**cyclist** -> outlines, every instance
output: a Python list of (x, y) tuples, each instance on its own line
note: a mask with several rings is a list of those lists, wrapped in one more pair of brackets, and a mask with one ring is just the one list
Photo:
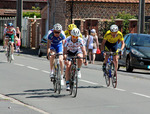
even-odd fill
[[(53, 73), (54, 75), (53, 66), (55, 56), (53, 55), (54, 53), (63, 54), (63, 47), (64, 39), (66, 38), (63, 29), (62, 31), (62, 26), (58, 23), (54, 25), (53, 29), (49, 31), (47, 45), (47, 56), (49, 60), (49, 53), (53, 54), (52, 55), (51, 57), (50, 55), (50, 77), (52, 81), (54, 77)], [(59, 59), (61, 70), (61, 82), (62, 86), (64, 84), (63, 77), (63, 55), (59, 55)]]
[[(110, 27), (110, 31), (109, 29), (104, 36), (104, 39), (103, 39), (101, 47), (102, 53), (103, 54), (105, 55), (105, 59), (103, 65), (103, 71), (107, 70), (106, 69), (106, 63), (108, 59), (109, 56), (104, 53), (104, 51), (110, 51), (115, 52), (113, 58), (114, 63), (115, 67), (115, 72), (114, 76), (115, 76), (117, 75), (118, 61), (119, 56), (118, 58), (118, 52), (117, 47), (118, 49), (118, 43), (120, 42), (122, 43), (121, 50), (122, 51), (125, 45), (123, 35), (119, 30), (118, 32), (118, 26), (116, 25), (111, 25)], [(105, 44), (105, 49), (104, 47)]]
[(14, 53), (14, 39), (16, 36), (16, 32), (15, 28), (14, 28), (12, 23), (8, 23), (7, 28), (4, 34), (4, 38), (6, 39), (6, 45), (8, 45), (8, 39), (6, 38), (11, 38), (11, 50), (12, 54), (11, 57), (12, 55), (12, 60), (14, 60), (13, 51)]
[[(65, 31), (66, 38), (71, 35), (71, 31), (73, 28), (77, 28), (78, 27), (74, 24), (70, 24), (69, 26), (68, 24), (68, 30)], [(82, 39), (82, 34), (80, 32), (80, 36)]]
[[(74, 56), (77, 55), (79, 57), (84, 57), (86, 58), (87, 56), (86, 50), (83, 39), (79, 37), (80, 35), (80, 30), (78, 28), (74, 28), (71, 32), (71, 36), (69, 36), (66, 40), (65, 38), (64, 51), (64, 56), (66, 68), (65, 77), (66, 75), (66, 90), (68, 91), (70, 90), (69, 79), (69, 72), (71, 64), (71, 62), (66, 59), (68, 54), (68, 59), (70, 56)], [(78, 59), (78, 63), (77, 61), (78, 65), (77, 63), (78, 67), (77, 72), (78, 78), (81, 78), (81, 74), (80, 69), (82, 65), (83, 61), (83, 59)], [(84, 60), (84, 61), (85, 66), (86, 64), (87, 66), (87, 59)]]

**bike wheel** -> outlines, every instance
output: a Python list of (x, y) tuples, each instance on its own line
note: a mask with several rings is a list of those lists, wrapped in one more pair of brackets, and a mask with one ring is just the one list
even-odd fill
[(78, 83), (78, 78), (76, 73), (75, 72), (74, 78), (72, 84), (72, 93), (73, 97), (76, 97), (77, 93)]
[(72, 95), (73, 89), (73, 84), (74, 78), (73, 78), (75, 75), (75, 65), (71, 65), (70, 72), (70, 82), (69, 80), (70, 84), (70, 95)]
[(115, 89), (117, 85), (117, 74), (115, 74), (115, 67), (113, 61), (111, 64), (111, 69), (112, 75), (111, 73), (112, 77), (112, 84)]
[(57, 84), (58, 94), (60, 94), (61, 90), (61, 78), (60, 67), (58, 63), (57, 65)]
[(104, 71), (104, 75), (107, 87), (111, 86), (110, 85), (110, 79), (109, 75), (108, 64), (106, 64), (106, 71)]
[(53, 83), (54, 93), (56, 93), (57, 89), (57, 78), (56, 80), (57, 76), (56, 77), (57, 73), (57, 70), (58, 69), (54, 68), (55, 72), (54, 70), (54, 78)]
[(107, 87), (111, 86), (110, 85), (110, 79), (109, 74), (105, 73), (104, 74), (104, 75)]

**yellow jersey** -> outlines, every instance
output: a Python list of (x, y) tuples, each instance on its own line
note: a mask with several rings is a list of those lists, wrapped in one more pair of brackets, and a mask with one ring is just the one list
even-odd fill
[[(71, 33), (70, 35), (68, 30), (65, 31), (66, 38), (71, 35)], [(79, 37), (83, 38), (82, 37), (82, 35), (81, 32)]]
[(114, 38), (112, 37), (111, 32), (109, 29), (104, 36), (104, 39), (110, 43), (116, 43), (119, 39), (119, 41), (123, 41), (124, 40), (123, 35), (120, 31), (117, 32), (117, 36)]

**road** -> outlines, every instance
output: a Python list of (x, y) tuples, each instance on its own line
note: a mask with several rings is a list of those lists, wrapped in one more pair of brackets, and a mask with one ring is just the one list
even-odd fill
[[(136, 70), (132, 73), (127, 73), (123, 67), (119, 72), (118, 70), (118, 85), (116, 89), (112, 88), (112, 86), (106, 88), (105, 82), (101, 68), (101, 65), (93, 65), (83, 66), (81, 70), (82, 77), (79, 81), (78, 93), (76, 98), (72, 98), (66, 90), (64, 85), (62, 88), (61, 94), (54, 93), (52, 84), (49, 80), (49, 61), (44, 58), (38, 58), (37, 56), (25, 55), (21, 55), (19, 56), (15, 55), (15, 60), (11, 63), (7, 63), (6, 58), (4, 52), (0, 52), (0, 99), (3, 95), (3, 100), (0, 100), (0, 104), (4, 104), (0, 106), (0, 113), (11, 114), (27, 114), (25, 113), (34, 114), (41, 114), (39, 113), (48, 114), (93, 114), (136, 114), (148, 114), (150, 110), (149, 105), (150, 107), (150, 71), (140, 70)], [(12, 103), (8, 104), (5, 101), (7, 97), (14, 105)], [(6, 111), (6, 107), (11, 107), (8, 112), (8, 108)]]

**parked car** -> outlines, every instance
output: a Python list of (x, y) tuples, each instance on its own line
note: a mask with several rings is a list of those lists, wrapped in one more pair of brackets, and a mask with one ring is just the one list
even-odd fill
[[(124, 66), (126, 67), (126, 71), (131, 72), (132, 72), (134, 68), (145, 69), (149, 69), (150, 71), (150, 35), (148, 34), (137, 34), (135, 33), (131, 34), (132, 33), (128, 34), (124, 37), (125, 45), (125, 47), (123, 51), (123, 54), (119, 60), (118, 65), (118, 69), (120, 66)], [(121, 43), (119, 43), (118, 48), (121, 48)]]
[(47, 38), (48, 34), (46, 34), (46, 36), (45, 34), (41, 40), (40, 45), (39, 43), (38, 56), (40, 57), (44, 54), (48, 53), (47, 52)]

